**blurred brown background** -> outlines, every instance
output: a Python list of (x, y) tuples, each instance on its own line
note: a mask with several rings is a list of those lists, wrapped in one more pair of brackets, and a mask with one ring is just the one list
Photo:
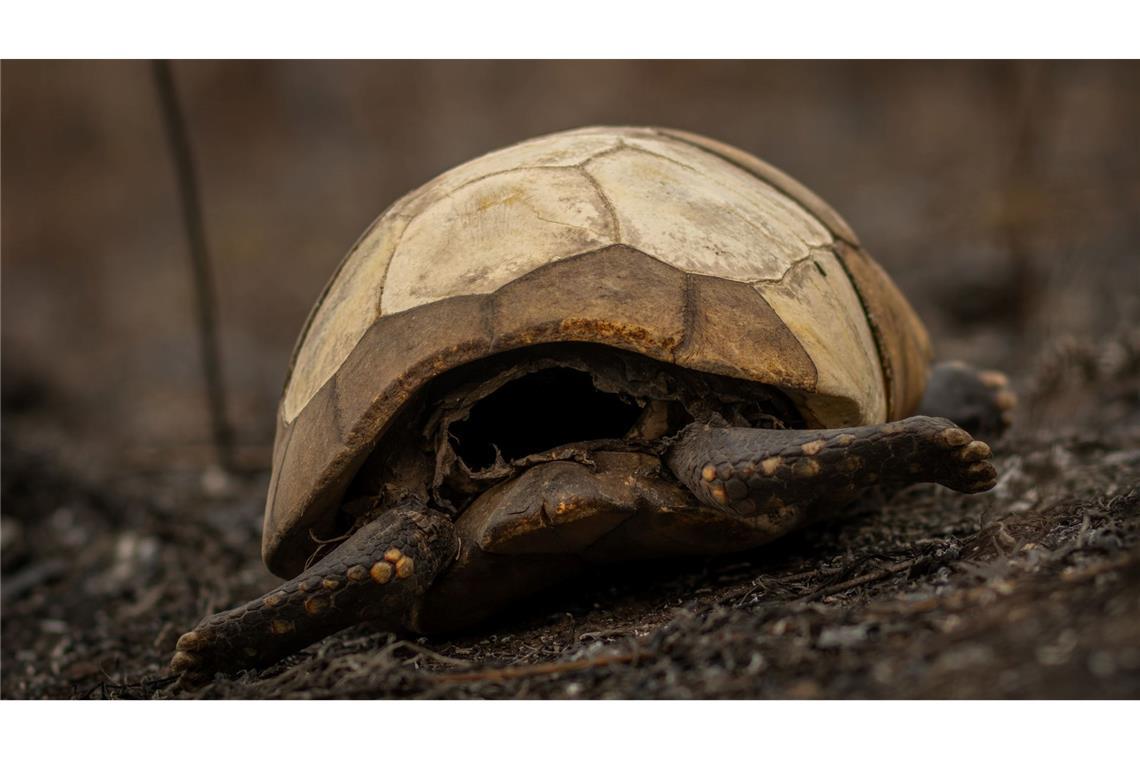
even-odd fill
[[(522, 138), (592, 123), (667, 125), (701, 132), (752, 151), (808, 184), (843, 213), (914, 301), (944, 355), (963, 355), (1016, 373), (1049, 339), (1095, 334), (1135, 320), (1140, 279), (1140, 151), (1140, 68), (1128, 63), (620, 62), (177, 62), (174, 69), (195, 150), (217, 286), (226, 385), (238, 440), (257, 451), (268, 445), (288, 355), (309, 307), (356, 236), (392, 200), (454, 164)], [(147, 62), (6, 62), (3, 67), (3, 385), (10, 407), (38, 403), (80, 443), (120, 455), (155, 449), (203, 447), (210, 438), (194, 329), (192, 284), (173, 171)]]

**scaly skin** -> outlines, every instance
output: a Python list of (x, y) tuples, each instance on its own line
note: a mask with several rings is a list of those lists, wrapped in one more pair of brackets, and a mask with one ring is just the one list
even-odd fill
[(365, 620), (379, 620), (398, 628), (407, 627), (426, 589), (457, 555), (458, 543), (451, 520), (435, 512), (395, 508), (362, 527), (333, 552), (295, 578), (259, 598), (237, 608), (209, 616), (180, 638), (170, 668), (187, 685), (210, 678), (215, 672), (229, 672), (270, 664), (336, 631)]
[(781, 514), (790, 509), (809, 516), (823, 508), (849, 503), (871, 486), (881, 484), (898, 486), (921, 482), (935, 482), (968, 494), (987, 490), (995, 484), (996, 472), (988, 460), (990, 448), (947, 419), (918, 416), (879, 425), (839, 429), (811, 430), (777, 430), (742, 428), (714, 428), (694, 423), (684, 430), (666, 459), (674, 474), (706, 504), (743, 516)]

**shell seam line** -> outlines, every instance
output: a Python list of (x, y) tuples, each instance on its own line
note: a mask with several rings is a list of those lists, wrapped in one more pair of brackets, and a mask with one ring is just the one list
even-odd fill
[[(460, 191), (472, 185), (487, 179), (516, 172), (535, 170), (571, 170), (580, 169), (595, 158), (619, 151), (625, 147), (624, 144), (605, 149), (584, 159), (578, 163), (570, 164), (529, 164), (510, 167), (483, 174), (465, 181), (446, 192), (441, 198), (449, 198)], [(429, 181), (429, 185), (433, 183)]]
[(401, 202), (402, 198), (390, 203), (367, 227), (358, 237), (334, 269), (307, 315), (291, 353), (286, 370), (284, 387), (282, 391), (282, 396), (286, 392), (292, 379), (292, 374), (296, 361), (317, 313), (320, 309), (331, 290), (332, 286), (349, 260), (368, 236)]
[(798, 335), (788, 327), (779, 314), (760, 290), (752, 290), (776, 316), (780, 323), (784, 325), (788, 335), (799, 347), (801, 351), (806, 358), (811, 367), (811, 385), (810, 389), (804, 389), (810, 393), (818, 393), (818, 388), (820, 371), (814, 359)]
[(341, 410), (339, 402), (339, 385), (336, 370), (328, 380), (330, 386), (329, 397), (329, 401), (332, 407), (333, 424), (338, 436), (342, 439), (346, 438), (346, 432), (343, 427), (343, 423)]
[[(455, 194), (468, 187), (487, 179), (523, 171), (551, 170), (555, 171), (562, 170), (574, 171), (579, 170), (595, 190), (601, 195), (601, 199), (612, 219), (614, 228), (618, 229), (615, 210), (612, 205), (602, 192), (600, 186), (594, 178), (581, 168), (587, 163), (592, 157), (578, 164), (562, 165), (535, 165), (519, 166), (488, 173), (469, 180), (448, 191), (441, 196), (439, 200), (452, 199)], [(542, 221), (597, 233), (589, 228), (557, 221), (540, 216), (532, 205), (524, 204)], [(424, 211), (420, 211), (408, 220), (409, 227)], [(607, 149), (606, 153), (617, 149)]]
[(746, 284), (754, 286), (762, 283), (773, 284), (780, 284), (799, 267), (804, 264), (814, 260), (817, 253), (823, 251), (827, 251), (836, 254), (834, 246), (829, 244), (822, 246), (811, 246), (806, 254), (790, 262), (788, 267), (783, 274), (778, 277), (768, 278), (759, 278), (752, 280), (746, 281)]
[[(876, 348), (879, 358), (880, 367), (883, 375), (887, 417), (891, 419), (894, 415), (893, 402), (894, 382), (893, 369), (886, 352), (883, 338), (880, 327), (868, 308), (867, 301), (856, 280), (839, 251), (835, 249), (835, 258), (843, 270), (855, 293), (862, 309)], [(861, 249), (855, 246), (851, 246), (857, 255), (862, 253)]]
[(600, 159), (620, 152), (629, 148), (623, 139), (619, 138), (616, 145), (606, 148), (588, 156), (577, 164), (572, 165), (574, 168), (585, 169), (587, 165), (597, 159)]
[(383, 297), (386, 290), (386, 282), (392, 263), (399, 251), (400, 245), (407, 230), (415, 219), (420, 215), (416, 215), (408, 219), (392, 244), (392, 252), (385, 264), (379, 283), (379, 292), (376, 299), (375, 306), (375, 318), (378, 319), (383, 315), (382, 306)]
[(682, 304), (682, 332), (681, 339), (671, 352), (671, 359), (675, 363), (688, 347), (695, 333), (696, 313), (694, 300), (696, 287), (695, 275), (685, 272), (684, 277)]
[[(781, 199), (802, 210), (821, 227), (827, 232), (829, 237), (835, 238), (834, 233), (812, 212), (783, 190), (762, 177), (744, 167), (729, 161), (730, 165), (736, 166), (770, 189)], [(645, 153), (661, 158), (686, 168), (705, 177), (722, 189), (738, 197), (743, 195), (739, 190), (721, 181), (714, 176), (703, 173), (698, 169), (666, 156), (644, 149), (640, 149)], [(730, 206), (729, 211), (744, 222), (774, 240), (778, 240), (780, 236), (773, 230), (763, 224), (759, 224), (746, 216), (734, 207)], [(814, 246), (794, 230), (788, 229), (789, 233), (809, 248)], [(723, 157), (704, 151), (707, 154), (723, 159)], [(683, 142), (682, 144), (691, 145), (691, 143)]]
[(495, 353), (497, 349), (498, 336), (496, 328), (499, 307), (498, 300), (498, 290), (488, 293), (484, 308), (483, 321), (483, 325), (487, 336), (490, 353)]
[(583, 168), (593, 161), (621, 152), (626, 151), (641, 153), (663, 160), (694, 172), (700, 172), (697, 168), (689, 165), (675, 158), (658, 153), (638, 145), (631, 145), (622, 141), (619, 145), (591, 156), (578, 165)]
[(598, 235), (598, 231), (586, 226), (578, 225), (547, 218), (538, 213), (537, 209), (530, 205), (523, 202), (532, 212), (536, 219), (547, 223), (565, 227), (586, 232), (592, 235)]
[(692, 142), (676, 135), (665, 132), (654, 132), (660, 137), (692, 147), (742, 170), (769, 186), (801, 208), (806, 214), (815, 219), (836, 238), (842, 240), (849, 245), (856, 246), (855, 242), (847, 239), (836, 232), (816, 213), (809, 208), (802, 202), (760, 175), (749, 167), (700, 144)]
[[(696, 319), (696, 310), (695, 295), (698, 278), (721, 279), (714, 276), (694, 274), (682, 271), (685, 277), (683, 301), (683, 332), (681, 341), (672, 353), (674, 364), (694, 338)], [(810, 389), (803, 389), (809, 392), (817, 392), (819, 374), (819, 370), (803, 343), (797, 335), (789, 329), (787, 334), (799, 347), (811, 366), (812, 380)], [(759, 291), (753, 290), (755, 297), (761, 299), (768, 308), (778, 315), (763, 294)]]
[[(774, 231), (763, 224), (754, 221), (750, 219), (733, 206), (727, 206), (729, 212), (751, 227), (772, 240), (779, 240), (779, 236)], [(810, 248), (814, 247), (793, 231), (790, 233), (801, 242), (800, 243)]]
[(578, 167), (578, 170), (592, 186), (609, 214), (612, 228), (611, 234), (616, 244), (622, 244), (622, 232), (620, 223), (616, 208), (605, 193), (601, 185), (593, 175), (584, 167)]
[(568, 166), (544, 165), (532, 165), (516, 166), (487, 173), (468, 180), (453, 188), (442, 195), (440, 199), (446, 198), (450, 198), (456, 193), (472, 185), (490, 178), (496, 177), (520, 171), (550, 169), (573, 169), (573, 165)]
[[(742, 196), (738, 190), (695, 167), (673, 157), (636, 145), (629, 145), (623, 141), (620, 145), (594, 155), (582, 162), (579, 166), (584, 167), (596, 159), (622, 151), (637, 152), (678, 166), (708, 179), (723, 190), (737, 196)], [(817, 216), (782, 189), (744, 167), (738, 165), (733, 162), (728, 162), (744, 171), (755, 179), (771, 189), (778, 196), (803, 211), (826, 231), (831, 238), (836, 236)], [(734, 207), (727, 209), (734, 215), (750, 226), (774, 240), (779, 238), (775, 231), (750, 219)], [(788, 231), (807, 247), (813, 245), (793, 230)], [(724, 158), (706, 151), (702, 151), (718, 158)], [(684, 141), (682, 144), (692, 145)], [(660, 137), (669, 137), (667, 134)]]

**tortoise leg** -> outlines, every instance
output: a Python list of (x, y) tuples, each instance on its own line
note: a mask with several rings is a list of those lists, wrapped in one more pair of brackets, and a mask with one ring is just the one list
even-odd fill
[(934, 367), (918, 412), (926, 416), (950, 418), (973, 435), (998, 436), (1009, 427), (1017, 400), (1008, 383), (1008, 378), (1001, 372), (978, 369), (961, 362), (943, 362)]
[(366, 620), (379, 620), (398, 628), (408, 627), (417, 611), (420, 600), (437, 575), (452, 562), (459, 549), (452, 521), (436, 513), (396, 508), (359, 529), (337, 549), (293, 579), (245, 605), (207, 617), (178, 640), (170, 669), (189, 685), (207, 679), (215, 673), (268, 665), (338, 630)]
[(790, 504), (810, 514), (819, 509), (848, 503), (874, 484), (901, 485), (931, 481), (969, 494), (992, 488), (997, 474), (988, 460), (990, 448), (947, 419), (918, 416), (879, 425), (841, 429), (811, 430), (777, 430), (742, 428), (712, 428), (694, 423), (684, 430), (668, 454), (667, 461), (674, 474), (704, 503), (744, 516), (775, 512)]

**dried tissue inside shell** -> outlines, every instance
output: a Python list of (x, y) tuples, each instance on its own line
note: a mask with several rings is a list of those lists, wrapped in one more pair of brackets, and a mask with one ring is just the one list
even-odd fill
[(461, 367), (434, 379), (383, 434), (349, 490), (345, 508), (361, 522), (410, 493), (457, 513), (485, 490), (538, 463), (565, 459), (588, 462), (592, 450), (628, 450), (660, 453), (668, 439), (691, 421), (759, 427), (805, 427), (794, 405), (780, 392), (767, 386), (689, 370), (624, 351), (594, 344), (556, 344), (515, 350)]

